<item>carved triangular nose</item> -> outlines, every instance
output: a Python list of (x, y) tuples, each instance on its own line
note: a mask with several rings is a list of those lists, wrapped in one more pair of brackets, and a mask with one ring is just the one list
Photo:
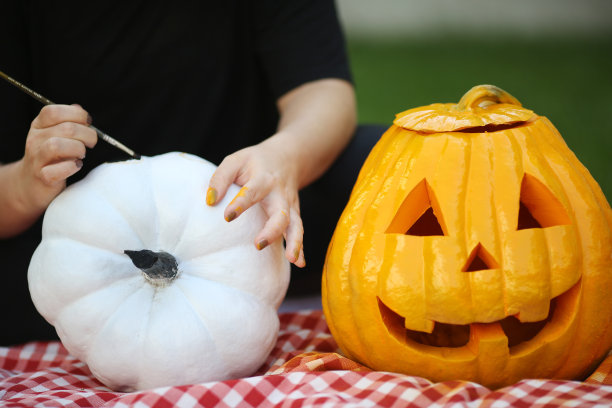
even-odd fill
[(472, 251), (469, 256), (462, 270), (464, 272), (471, 272), (499, 268), (498, 264), (492, 255), (483, 247), (481, 243), (478, 243)]

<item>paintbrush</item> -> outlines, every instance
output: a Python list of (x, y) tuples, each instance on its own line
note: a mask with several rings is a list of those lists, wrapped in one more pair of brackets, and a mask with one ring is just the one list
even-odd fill
[[(0, 76), (7, 81), (22, 91), (45, 105), (50, 105), (54, 104), (52, 101), (27, 87), (4, 73), (5, 72), (0, 71)], [(131, 149), (127, 147), (123, 144), (92, 125), (88, 126), (93, 129), (102, 140), (126, 153), (134, 159), (140, 159), (141, 155), (136, 153)]]

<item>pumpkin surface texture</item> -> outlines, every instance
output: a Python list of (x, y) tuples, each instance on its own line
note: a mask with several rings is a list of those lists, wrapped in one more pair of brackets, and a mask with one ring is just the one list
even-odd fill
[(483, 85), (472, 88), (457, 104), (434, 104), (401, 112), (375, 146), (363, 166), (329, 246), (322, 282), (323, 307), (331, 332), (346, 355), (374, 369), (399, 372), (439, 381), (458, 379), (474, 381), (495, 389), (525, 378), (581, 379), (593, 370), (612, 347), (612, 210), (597, 183), (573, 154), (549, 120), (521, 106), (517, 99), (495, 86)]
[(205, 205), (205, 190), (216, 166), (198, 157), (181, 153), (169, 154), (101, 165), (59, 195), (48, 208), (43, 221), (42, 241), (33, 255), (28, 272), (29, 287), (34, 304), (43, 317), (55, 327), (62, 342), (69, 352), (86, 363), (97, 378), (112, 389), (125, 391), (243, 377), (251, 374), (263, 363), (276, 342), (278, 327), (277, 309), (284, 297), (289, 279), (289, 267), (280, 241), (258, 252), (253, 243), (266, 218), (262, 208), (257, 204), (231, 223), (224, 221), (223, 211), (229, 200), (237, 194), (239, 188), (233, 184), (223, 200), (213, 207)]

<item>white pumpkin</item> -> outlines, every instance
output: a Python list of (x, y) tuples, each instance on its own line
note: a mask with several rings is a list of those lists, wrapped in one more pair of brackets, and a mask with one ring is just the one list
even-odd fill
[(224, 220), (223, 209), (239, 189), (233, 184), (222, 202), (213, 207), (205, 205), (205, 191), (216, 166), (198, 157), (181, 153), (169, 153), (158, 156), (101, 165), (82, 180), (69, 187), (54, 200), (45, 214), (41, 241), (32, 258), (28, 273), (29, 287), (34, 304), (43, 317), (55, 327), (63, 344), (70, 353), (86, 363), (97, 378), (111, 389), (126, 391), (242, 377), (252, 374), (265, 361), (276, 341), (279, 324), (277, 310), (286, 292), (289, 278), (289, 265), (285, 258), (282, 243), (277, 241), (259, 252), (252, 242), (265, 221), (263, 209), (257, 204), (230, 223)]

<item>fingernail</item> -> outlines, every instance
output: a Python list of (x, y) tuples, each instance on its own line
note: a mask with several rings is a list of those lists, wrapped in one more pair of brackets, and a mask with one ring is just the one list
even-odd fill
[(236, 214), (234, 211), (231, 211), (225, 218), (227, 222), (230, 222), (235, 219), (237, 215)]
[(298, 247), (294, 250), (294, 258), (297, 263), (297, 259), (298, 260), (300, 253), (300, 249), (302, 248)]
[(217, 199), (217, 193), (215, 189), (213, 188), (208, 188), (206, 195), (206, 203), (210, 206), (214, 205)]
[(268, 246), (268, 244), (269, 244), (267, 239), (264, 239), (260, 241), (256, 244), (258, 250), (261, 250)]
[(75, 159), (75, 164), (78, 169), (82, 168), (83, 167), (83, 163), (82, 160), (77, 159), (76, 161)]
[(92, 124), (93, 120), (90, 114), (88, 114), (87, 117), (87, 124), (90, 125)]

